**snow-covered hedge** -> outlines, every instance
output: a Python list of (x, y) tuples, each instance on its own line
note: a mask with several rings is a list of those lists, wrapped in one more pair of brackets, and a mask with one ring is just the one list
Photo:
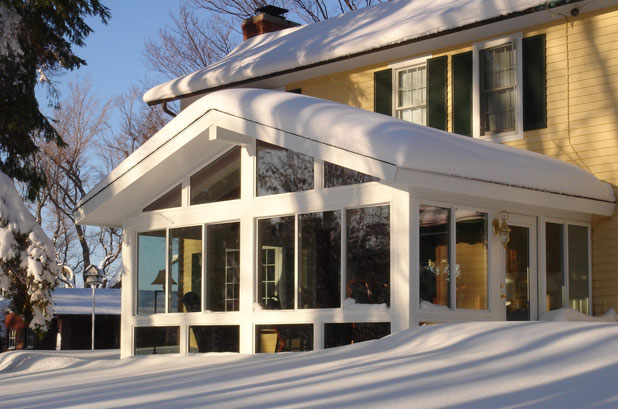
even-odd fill
[(55, 250), (53, 244), (24, 205), (11, 179), (0, 171), (0, 288), (10, 302), (10, 309), (19, 314), (23, 314), (26, 320), (30, 320), (30, 329), (45, 331), (53, 315), (53, 304), (50, 291), (55, 287), (56, 279), (59, 273), (59, 268), (55, 260)]

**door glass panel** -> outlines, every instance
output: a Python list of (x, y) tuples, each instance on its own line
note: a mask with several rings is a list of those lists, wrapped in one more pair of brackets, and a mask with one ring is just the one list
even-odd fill
[(525, 321), (530, 319), (529, 273), (530, 269), (529, 244), (529, 228), (518, 226), (511, 226), (510, 240), (506, 249), (506, 318), (510, 321)]
[(455, 213), (456, 223), (456, 264), (454, 273), (456, 277), (456, 307), (460, 309), (468, 309), (483, 310), (487, 309), (488, 278), (487, 251), (487, 214), (469, 210), (457, 209)]
[(570, 307), (585, 314), (589, 314), (589, 283), (588, 260), (588, 229), (586, 226), (568, 225), (568, 256), (569, 278), (569, 297)]
[(546, 310), (549, 311), (563, 307), (564, 279), (564, 264), (563, 241), (563, 225), (555, 223), (546, 223)]

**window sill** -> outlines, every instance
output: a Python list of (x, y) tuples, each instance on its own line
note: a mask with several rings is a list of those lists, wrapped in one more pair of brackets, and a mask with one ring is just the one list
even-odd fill
[(492, 142), (501, 143), (515, 141), (524, 139), (524, 135), (523, 132), (507, 132), (503, 133), (495, 134), (489, 136), (485, 135), (476, 137), (474, 138)]

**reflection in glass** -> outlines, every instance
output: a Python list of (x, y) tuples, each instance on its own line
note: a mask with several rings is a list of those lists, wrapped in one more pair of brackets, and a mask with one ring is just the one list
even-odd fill
[(588, 228), (585, 226), (569, 225), (568, 230), (569, 286), (569, 293), (570, 307), (585, 314), (589, 314), (589, 266), (588, 253)]
[(460, 209), (456, 209), (455, 213), (456, 233), (456, 265), (454, 273), (456, 277), (456, 308), (483, 310), (488, 308), (487, 300), (488, 288), (487, 238), (487, 224), (488, 217), (486, 213)]
[(390, 322), (380, 322), (378, 323), (328, 323), (324, 324), (324, 348), (329, 348), (361, 342), (381, 338), (390, 334)]
[(294, 352), (303, 351), (308, 351), (313, 350), (313, 324), (295, 324), (293, 325), (256, 325), (256, 353), (263, 353)]
[(216, 326), (189, 326), (189, 353), (195, 353), (220, 352), (239, 352), (239, 326), (235, 325), (220, 325)]
[(450, 223), (450, 209), (431, 206), (421, 205), (419, 209), (419, 244), (420, 274), (419, 289), (420, 301), (426, 301), (437, 305), (450, 306), (450, 293), (449, 289), (450, 275), (449, 263)]
[(564, 280), (563, 225), (554, 223), (546, 223), (546, 310), (549, 311), (563, 307)]
[(135, 355), (160, 354), (175, 353), (179, 353), (179, 326), (171, 326), (167, 327), (134, 327), (134, 340), (135, 338), (134, 351)]
[(379, 178), (369, 175), (325, 161), (324, 164), (324, 187), (328, 188), (347, 185), (360, 184), (379, 180)]
[(201, 311), (201, 283), (202, 261), (202, 230), (201, 226), (195, 226), (170, 230), (169, 253), (169, 266), (171, 285), (171, 290), (169, 296), (169, 312), (194, 312)]
[(240, 251), (240, 223), (236, 222), (207, 226), (206, 281), (206, 309), (210, 311), (239, 311)]
[(390, 206), (377, 206), (357, 209), (350, 209), (346, 211), (347, 234), (347, 261), (346, 292), (347, 298), (352, 298), (359, 304), (383, 304), (390, 305)]
[(526, 321), (530, 319), (529, 275), (530, 268), (529, 247), (529, 228), (518, 226), (511, 226), (510, 239), (506, 248), (506, 317), (508, 321)]
[(314, 173), (313, 158), (310, 156), (294, 152), (281, 147), (257, 140), (257, 195), (262, 196), (290, 192), (298, 192), (314, 189)]
[(166, 244), (166, 234), (165, 230), (141, 233), (138, 234), (138, 254), (137, 277), (137, 314), (142, 314), (165, 313), (166, 268), (165, 264)]
[(181, 195), (182, 185), (180, 184), (147, 206), (143, 210), (144, 212), (165, 209), (179, 207), (181, 207)]
[(341, 250), (341, 220), (340, 211), (330, 211), (326, 212), (303, 214), (299, 216), (299, 234), (300, 238), (299, 261), (299, 308), (338, 308), (340, 304), (340, 278)]
[(239, 199), (241, 188), (240, 183), (241, 147), (234, 148), (199, 171), (190, 178), (190, 204), (194, 205), (228, 200)]
[(294, 235), (294, 216), (258, 220), (258, 301), (264, 309), (294, 309), (294, 248), (295, 244)]

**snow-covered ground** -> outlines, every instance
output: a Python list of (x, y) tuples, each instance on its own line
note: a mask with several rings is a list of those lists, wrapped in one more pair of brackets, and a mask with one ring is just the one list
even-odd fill
[(493, 322), (436, 325), (411, 329), (379, 340), (326, 350), (302, 353), (246, 355), (229, 354), (177, 355), (160, 355), (119, 360), (117, 351), (73, 352), (18, 351), (0, 354), (0, 407), (14, 408), (91, 407), (133, 407), (168, 408), (172, 407), (255, 408), (289, 407), (302, 408), (345, 408), (429, 408), (440, 407), (463, 408), (618, 408), (618, 324), (591, 322), (542, 322), (520, 323)]

